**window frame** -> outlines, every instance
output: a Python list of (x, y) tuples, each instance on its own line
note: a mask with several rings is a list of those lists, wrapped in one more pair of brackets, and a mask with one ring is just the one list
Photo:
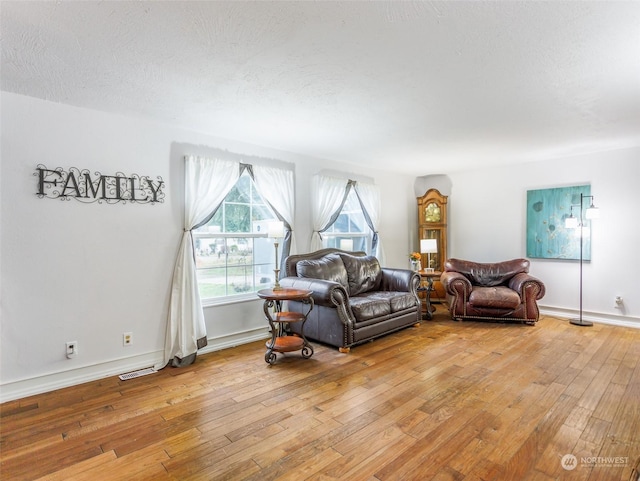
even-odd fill
[[(261, 232), (252, 231), (248, 232), (240, 232), (208, 231), (208, 223), (212, 221), (219, 211), (225, 209), (225, 204), (245, 205), (249, 206), (249, 211), (252, 215), (257, 205), (262, 210), (266, 208), (272, 217), (255, 221), (250, 217), (250, 228), (254, 229), (254, 222), (267, 223), (277, 219), (276, 213), (258, 191), (252, 175), (248, 170), (244, 170), (238, 178), (234, 186), (225, 197), (215, 214), (211, 216), (207, 223), (192, 231), (196, 261), (196, 278), (198, 283), (197, 287), (203, 307), (228, 304), (257, 299), (257, 291), (273, 284), (274, 280), (270, 278), (268, 285), (263, 286), (255, 284), (256, 267), (270, 264), (275, 267), (274, 252), (268, 254), (269, 260), (265, 262), (256, 263), (255, 254), (255, 242), (252, 242), (251, 249), (252, 260), (250, 266), (253, 279), (251, 286), (257, 289), (233, 295), (228, 293), (232, 285), (229, 283), (228, 274), (229, 267), (228, 256), (224, 263), (217, 267), (224, 268), (226, 276), (225, 285), (227, 293), (221, 296), (205, 297), (201, 294), (200, 274), (208, 268), (198, 267), (197, 259), (200, 254), (195, 246), (198, 240), (209, 239), (214, 241), (237, 238), (254, 239), (268, 239), (267, 231)], [(249, 201), (243, 203), (233, 199), (227, 203), (227, 199), (243, 180), (247, 175), (250, 192), (247, 192)], [(226, 212), (223, 210), (221, 222), (223, 229), (226, 223)], [(254, 202), (256, 193), (259, 197), (260, 202)]]
[[(373, 232), (367, 223), (364, 211), (354, 187), (352, 186), (347, 194), (347, 197), (333, 223), (328, 226), (322, 233), (322, 244), (324, 248), (329, 248), (327, 240), (340, 238), (340, 240), (347, 239), (351, 239), (355, 247), (356, 240), (364, 239), (365, 249), (352, 249), (351, 251), (356, 252), (363, 251), (368, 254), (371, 252), (373, 239)], [(357, 214), (362, 222), (362, 231), (356, 231), (336, 232), (332, 230), (342, 215), (350, 216), (352, 212)], [(332, 248), (340, 248), (339, 243)], [(349, 227), (353, 224), (357, 223), (348, 222)], [(344, 212), (348, 207), (349, 209), (346, 213)], [(352, 205), (349, 206), (350, 201)], [(356, 206), (358, 210), (356, 213)]]

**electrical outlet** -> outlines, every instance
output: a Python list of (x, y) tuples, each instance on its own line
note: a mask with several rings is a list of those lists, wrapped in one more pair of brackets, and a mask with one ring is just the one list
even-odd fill
[(66, 342), (66, 357), (69, 359), (76, 357), (78, 352), (78, 345), (77, 341), (70, 341)]
[(123, 334), (123, 346), (127, 346), (131, 345), (133, 341), (132, 332), (126, 332), (124, 333)]

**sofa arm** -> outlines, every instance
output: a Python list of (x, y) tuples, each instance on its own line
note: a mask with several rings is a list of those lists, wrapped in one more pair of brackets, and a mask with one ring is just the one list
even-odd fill
[(521, 299), (526, 299), (525, 292), (526, 290), (529, 294), (530, 297), (532, 294), (534, 299), (538, 300), (545, 296), (545, 286), (543, 282), (537, 278), (526, 273), (518, 273), (510, 280), (508, 286), (513, 290), (519, 293)]
[(380, 290), (387, 291), (410, 292), (417, 295), (417, 289), (420, 284), (420, 276), (414, 271), (408, 269), (388, 268), (382, 268), (382, 281)]
[(312, 297), (316, 305), (320, 305), (333, 307), (346, 304), (348, 300), (347, 291), (340, 283), (321, 279), (295, 277), (294, 276), (281, 278), (279, 282), (282, 287), (308, 290), (312, 291)]
[(472, 288), (472, 284), (463, 274), (452, 271), (447, 271), (442, 274), (440, 280), (447, 293), (451, 295), (457, 295), (466, 300)]

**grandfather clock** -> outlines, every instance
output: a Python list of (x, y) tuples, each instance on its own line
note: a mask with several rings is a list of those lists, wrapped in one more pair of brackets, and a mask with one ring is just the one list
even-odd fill
[[(419, 240), (426, 239), (436, 239), (437, 252), (429, 255), (422, 253), (422, 267), (432, 267), (436, 272), (442, 271), (444, 267), (444, 263), (447, 258), (447, 205), (448, 197), (443, 195), (436, 189), (430, 189), (422, 196), (417, 198), (418, 210), (418, 230)], [(431, 296), (432, 300), (444, 300), (445, 296), (445, 292), (443, 286), (437, 279), (434, 283), (434, 291)]]

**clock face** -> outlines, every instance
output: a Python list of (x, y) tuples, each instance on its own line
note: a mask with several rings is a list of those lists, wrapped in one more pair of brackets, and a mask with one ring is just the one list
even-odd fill
[(440, 207), (435, 203), (429, 203), (425, 208), (425, 222), (441, 222), (441, 214)]

